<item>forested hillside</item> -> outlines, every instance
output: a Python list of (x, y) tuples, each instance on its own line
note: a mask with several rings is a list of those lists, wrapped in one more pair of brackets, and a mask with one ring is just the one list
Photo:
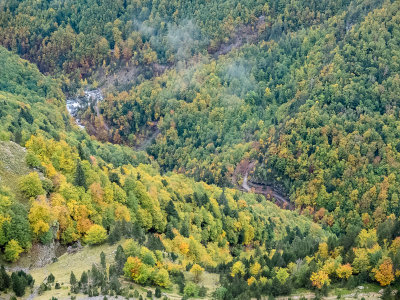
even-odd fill
[(215, 53), (235, 39), (245, 26), (247, 34), (253, 30), (260, 34), (260, 38), (273, 39), (293, 30), (317, 24), (342, 11), (349, 5), (350, 1), (291, 1), (283, 0), (267, 2), (256, 0), (240, 1), (236, 0), (222, 1), (177, 1), (97, 0), (83, 1), (75, 0), (65, 1), (29, 0), (25, 1), (5, 0), (0, 5), (0, 44), (36, 64), (42, 72), (66, 75), (65, 90), (75, 91), (82, 83), (80, 79), (90, 77), (95, 71), (108, 73), (123, 66), (140, 66), (140, 78), (133, 78), (134, 81), (152, 77), (154, 73), (159, 73), (160, 66), (170, 66), (180, 62), (189, 60), (193, 55), (206, 52)]
[[(350, 28), (346, 24), (346, 13), (327, 20), (323, 25), (294, 33), (278, 40), (245, 46), (216, 61), (203, 61), (181, 71), (172, 71), (118, 95), (110, 95), (102, 105), (104, 121), (113, 127), (109, 140), (118, 143), (134, 144), (141, 133), (152, 130), (150, 124), (156, 122), (161, 133), (148, 151), (165, 170), (176, 170), (208, 182), (229, 185), (236, 166), (243, 159), (258, 160), (257, 169), (253, 176), (258, 181), (280, 185), (299, 208), (319, 212), (319, 219), (337, 233), (343, 232), (350, 221), (358, 226), (376, 227), (390, 214), (398, 215), (399, 174), (398, 170), (400, 137), (397, 133), (398, 121), (397, 98), (399, 82), (399, 65), (396, 60), (399, 53), (399, 2), (385, 2), (382, 6), (373, 10)], [(96, 116), (89, 110), (86, 119), (93, 123)]]
[[(156, 298), (257, 299), (310, 291), (318, 298), (330, 293), (336, 296), (362, 285), (369, 292), (385, 287), (382, 298), (398, 297), (400, 266), (400, 135), (399, 131), (400, 59), (400, 2), (387, 0), (300, 1), (274, 0), (223, 1), (75, 0), (56, 1), (6, 0), (0, 3), (0, 192), (0, 260), (7, 268), (0, 268), (0, 292), (8, 296), (55, 297), (55, 290), (64, 291), (65, 298), (121, 295), (128, 298), (152, 297), (153, 290)], [(38, 274), (38, 249), (52, 249), (46, 262), (57, 261), (58, 253), (64, 252), (63, 263), (77, 252), (90, 253), (103, 246), (98, 263), (71, 270), (58, 270), (59, 278), (47, 273), (44, 282), (35, 282), (31, 274)], [(82, 95), (90, 89), (104, 94), (104, 100), (86, 103), (78, 113), (82, 128), (77, 125), (66, 109), (66, 96)], [(287, 202), (282, 210), (275, 201)]]
[[(280, 267), (284, 268), (288, 263), (312, 254), (318, 249), (319, 243), (328, 237), (327, 233), (308, 219), (293, 212), (282, 210), (263, 197), (195, 182), (181, 175), (171, 173), (161, 176), (156, 163), (151, 166), (137, 163), (147, 161), (146, 156), (120, 146), (101, 144), (92, 140), (74, 125), (65, 113), (64, 100), (57, 82), (40, 74), (35, 67), (2, 49), (1, 55), (6, 71), (1, 77), (7, 79), (2, 82), (4, 115), (2, 139), (25, 145), (26, 151), (21, 150), (11, 142), (1, 142), (1, 176), (13, 176), (11, 181), (2, 179), (1, 196), (1, 222), (0, 241), (6, 261), (16, 261), (36, 243), (50, 244), (57, 240), (67, 246), (78, 240), (90, 245), (107, 242), (114, 243), (123, 237), (136, 239), (124, 245), (126, 252), (146, 267), (136, 275), (125, 272), (127, 277), (140, 284), (152, 284), (171, 289), (176, 283), (184, 294), (185, 282), (179, 273), (195, 264), (200, 271), (204, 268), (208, 271), (229, 275), (234, 263), (241, 264), (251, 255), (259, 257), (271, 255), (270, 259), (280, 260)], [(279, 250), (290, 249), (292, 243), (297, 243), (297, 250), (283, 259)], [(188, 283), (195, 292), (200, 288), (197, 281)], [(42, 94), (39, 82), (47, 85), (45, 90), (51, 91)], [(263, 276), (275, 276), (276, 271), (271, 270)], [(72, 286), (72, 291), (77, 293), (90, 291), (77, 289)], [(18, 167), (22, 170), (9, 173), (9, 169)], [(2, 291), (8, 288), (6, 284), (1, 286)], [(20, 152), (16, 157), (10, 152)], [(111, 284), (105, 292), (113, 289)], [(115, 277), (123, 274), (118, 271)], [(128, 259), (128, 265), (134, 261)]]

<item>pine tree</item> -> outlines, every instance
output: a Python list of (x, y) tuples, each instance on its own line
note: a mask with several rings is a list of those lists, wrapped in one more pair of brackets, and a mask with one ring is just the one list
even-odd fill
[(122, 223), (123, 236), (126, 238), (131, 238), (133, 233), (133, 223), (129, 222), (128, 222), (125, 220), (123, 220)]
[(108, 237), (108, 243), (111, 245), (113, 245), (121, 239), (121, 231), (122, 233), (121, 227), (121, 223), (119, 222), (117, 222), (113, 228), (112, 228)]
[(174, 203), (170, 200), (167, 205), (165, 209), (165, 212), (166, 210), (168, 220), (170, 220), (171, 217), (175, 217), (175, 218), (179, 219), (179, 216), (176, 210)]
[(95, 264), (92, 264), (91, 274), (92, 282), (94, 286), (97, 286), (101, 284), (103, 277), (102, 275)]
[(101, 265), (104, 270), (106, 269), (106, 257), (104, 252), (102, 251), (100, 255)]
[(167, 238), (172, 240), (173, 239), (175, 238), (175, 234), (173, 232), (173, 226), (170, 224), (168, 224), (166, 230), (166, 236)]
[(155, 292), (155, 297), (157, 298), (161, 298), (161, 289), (158, 287), (156, 287)]
[(76, 284), (77, 282), (77, 280), (75, 274), (71, 271), (70, 276), (70, 283), (73, 288)]
[(223, 207), (223, 212), (226, 216), (230, 216), (231, 214), (231, 209), (227, 200), (226, 200), (224, 204), (223, 203), (224, 209)]
[(84, 187), (86, 190), (86, 177), (80, 161), (79, 159), (77, 162), (76, 172), (75, 175), (75, 179), (74, 181), (75, 185)]
[(14, 138), (14, 142), (18, 144), (21, 144), (22, 142), (22, 132), (20, 128), (19, 128), (15, 131)]
[(181, 235), (187, 238), (189, 237), (189, 227), (188, 222), (184, 221), (183, 223), (180, 231)]
[(47, 282), (50, 283), (54, 283), (55, 279), (55, 277), (51, 272), (50, 274), (47, 278)]
[(218, 199), (218, 204), (220, 205), (224, 205), (227, 201), (227, 199), (225, 194), (225, 190), (224, 188), (219, 198)]
[(10, 278), (5, 269), (4, 266), (1, 266), (0, 273), (0, 291), (4, 291), (10, 287)]
[(80, 282), (82, 285), (86, 285), (88, 282), (88, 276), (86, 272), (84, 271), (81, 275)]
[(153, 251), (155, 250), (159, 250), (161, 251), (165, 249), (163, 244), (159, 238), (153, 234), (150, 234), (148, 237), (148, 242), (147, 240), (146, 246), (147, 248)]
[(11, 277), (12, 283), (12, 288), (17, 297), (20, 297), (24, 295), (25, 293), (25, 289), (26, 283), (25, 285), (25, 280), (19, 276), (15, 273), (13, 273)]
[(77, 147), (78, 153), (79, 156), (81, 160), (85, 160), (89, 159), (87, 157), (87, 155), (83, 148), (81, 143), (79, 143)]
[(123, 268), (127, 258), (126, 257), (125, 253), (121, 245), (119, 245), (116, 252), (115, 259), (117, 271), (119, 275), (123, 273)]
[(32, 124), (34, 120), (32, 115), (28, 109), (22, 108), (21, 108), (18, 118), (20, 124), (22, 118), (26, 120), (29, 124)]
[(133, 235), (138, 242), (139, 244), (143, 244), (146, 238), (143, 230), (138, 222), (135, 222), (133, 228)]
[(110, 287), (117, 295), (120, 294), (121, 284), (119, 281), (117, 276), (113, 276), (110, 281)]
[(109, 279), (110, 281), (113, 276), (118, 276), (117, 271), (116, 265), (115, 264), (111, 264), (109, 267)]

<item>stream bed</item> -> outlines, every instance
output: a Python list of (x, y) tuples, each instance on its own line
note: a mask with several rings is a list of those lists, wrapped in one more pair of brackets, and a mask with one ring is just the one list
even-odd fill
[(66, 107), (70, 115), (75, 119), (76, 123), (81, 129), (85, 129), (84, 125), (80, 122), (79, 113), (86, 110), (89, 105), (93, 105), (97, 108), (97, 103), (104, 100), (103, 95), (100, 89), (93, 90), (88, 90), (84, 91), (84, 96), (78, 96), (67, 98), (66, 103)]

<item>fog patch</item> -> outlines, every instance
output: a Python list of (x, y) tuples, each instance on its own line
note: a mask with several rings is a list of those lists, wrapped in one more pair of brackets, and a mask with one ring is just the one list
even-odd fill
[(182, 61), (186, 60), (190, 58), (200, 49), (204, 47), (207, 43), (207, 39), (203, 37), (200, 30), (196, 24), (191, 20), (185, 20), (178, 24), (168, 24), (168, 32), (166, 36), (166, 40), (169, 51), (174, 55), (176, 61)]
[(254, 77), (251, 72), (251, 67), (245, 60), (241, 59), (242, 60), (237, 60), (227, 64), (221, 68), (219, 75), (221, 78), (223, 83), (227, 88), (227, 92), (238, 97), (242, 98), (250, 91), (256, 89), (257, 83)]

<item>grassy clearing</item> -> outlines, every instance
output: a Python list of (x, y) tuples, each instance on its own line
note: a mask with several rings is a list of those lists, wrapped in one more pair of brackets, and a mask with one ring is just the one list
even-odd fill
[(113, 262), (114, 258), (114, 253), (119, 243), (112, 245), (102, 245), (93, 247), (85, 246), (82, 250), (72, 254), (66, 253), (58, 258), (58, 261), (40, 268), (34, 269), (30, 272), (38, 285), (51, 273), (55, 276), (56, 280), (61, 283), (69, 283), (70, 273), (74, 272), (75, 276), (79, 279), (83, 271), (87, 271), (91, 268), (93, 263), (100, 264), (100, 254), (103, 250), (105, 254), (107, 263)]
[(0, 141), (0, 185), (3, 185), (7, 187), (13, 192), (14, 192), (19, 199), (21, 199), (17, 185), (19, 178), (20, 177), (27, 174), (32, 171), (27, 165), (25, 161), (26, 149), (13, 142), (8, 142)]
[[(382, 298), (380, 293), (378, 292), (383, 288), (378, 285), (369, 283), (363, 284), (361, 289), (358, 287), (352, 290), (345, 288), (340, 287), (339, 285), (334, 285), (330, 287), (333, 288), (329, 291), (329, 295), (325, 297), (321, 298), (325, 300), (344, 299), (351, 300), (355, 299), (360, 300), (363, 298), (366, 300), (374, 300)], [(309, 299), (313, 299), (316, 297), (312, 291), (305, 289), (297, 289), (289, 296), (280, 296), (275, 299), (279, 300), (300, 299), (302, 297)]]
[[(119, 244), (121, 244), (125, 241), (123, 240), (112, 246), (106, 244), (93, 247), (86, 246), (79, 252), (71, 254), (66, 253), (58, 258), (58, 261), (40, 268), (32, 269), (30, 272), (35, 280), (35, 287), (39, 286), (47, 277), (51, 272), (55, 277), (55, 282), (61, 283), (61, 289), (56, 290), (53, 285), (52, 290), (48, 291), (41, 295), (37, 295), (34, 299), (43, 300), (47, 300), (55, 297), (60, 300), (63, 299), (71, 299), (69, 294), (70, 288), (69, 284), (70, 276), (72, 270), (79, 281), (82, 272), (90, 269), (93, 263), (100, 264), (100, 254), (103, 250), (106, 256), (107, 265), (113, 263), (115, 252)], [(208, 290), (208, 296), (218, 287), (219, 275), (204, 272), (198, 286), (204, 285)], [(136, 289), (145, 298), (147, 290), (152, 290), (154, 296), (155, 287), (143, 287), (132, 282), (123, 280), (122, 283), (124, 287), (128, 287), (132, 293)], [(162, 290), (163, 294), (167, 295), (171, 300), (175, 300), (183, 298), (179, 294), (178, 288), (176, 285), (171, 288)], [(191, 272), (184, 272), (187, 281), (193, 280)], [(76, 299), (85, 299), (88, 297), (79, 293)], [(118, 299), (124, 299), (120, 295)], [(107, 299), (113, 299), (111, 296)], [(206, 297), (205, 299), (210, 299), (210, 297)]]
[(114, 253), (119, 243), (112, 245), (103, 245), (92, 247), (87, 246), (77, 253), (70, 254), (66, 253), (58, 258), (58, 261), (40, 268), (32, 269), (30, 272), (35, 280), (35, 285), (39, 286), (51, 272), (55, 277), (55, 282), (63, 284), (61, 289), (57, 290), (53, 289), (35, 297), (35, 299), (39, 299), (48, 300), (53, 296), (59, 299), (71, 298), (68, 296), (69, 290), (69, 283), (71, 270), (75, 274), (78, 281), (83, 271), (90, 270), (93, 263), (100, 264), (100, 254), (103, 250), (106, 256), (107, 265), (108, 264), (114, 261)]

